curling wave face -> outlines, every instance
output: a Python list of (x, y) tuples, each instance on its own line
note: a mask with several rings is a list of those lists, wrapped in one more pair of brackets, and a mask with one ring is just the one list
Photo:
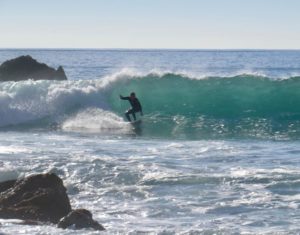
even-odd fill
[(54, 123), (65, 130), (89, 130), (102, 133), (121, 134), (132, 133), (132, 128), (123, 119), (123, 113), (130, 104), (119, 100), (119, 94), (125, 95), (134, 90), (141, 101), (146, 115), (143, 118), (142, 135), (171, 138), (222, 138), (226, 137), (265, 138), (298, 138), (300, 134), (300, 92), (300, 78), (296, 77), (282, 80), (277, 80), (251, 75), (242, 75), (231, 77), (212, 77), (199, 79), (185, 75), (170, 73), (154, 73), (146, 74), (120, 73), (97, 80), (59, 81), (40, 81), (6, 82), (0, 84), (0, 128), (30, 128), (34, 127), (47, 128)]

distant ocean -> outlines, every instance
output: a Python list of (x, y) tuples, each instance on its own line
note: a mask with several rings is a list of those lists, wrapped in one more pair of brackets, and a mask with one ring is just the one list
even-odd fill
[[(0, 49), (0, 63), (21, 55), (30, 55), (39, 61), (56, 68), (62, 64), (69, 81), (36, 81), (8, 82), (0, 83), (0, 182), (41, 172), (54, 172), (63, 179), (73, 207), (90, 209), (96, 219), (108, 230), (102, 234), (157, 234), (163, 235), (176, 234), (300, 234), (300, 51), (292, 50), (92, 50)], [(1, 220), (0, 232), (6, 234), (97, 234), (91, 230), (60, 230), (53, 225), (41, 226), (17, 225), (9, 220)], [(124, 111), (129, 108), (129, 103), (119, 99), (119, 95), (128, 95), (133, 90), (143, 105), (144, 114), (140, 127), (135, 128), (124, 120)]]

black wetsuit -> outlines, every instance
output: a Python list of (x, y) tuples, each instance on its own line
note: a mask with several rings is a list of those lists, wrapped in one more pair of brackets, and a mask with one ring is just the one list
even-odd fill
[(132, 115), (135, 121), (136, 119), (135, 113), (137, 112), (141, 112), (142, 114), (142, 107), (139, 101), (136, 97), (133, 98), (129, 97), (125, 97), (121, 96), (119, 97), (123, 100), (128, 100), (130, 103), (132, 107), (131, 109), (127, 110), (125, 114), (129, 122), (130, 121), (131, 121), (129, 114), (133, 114)]

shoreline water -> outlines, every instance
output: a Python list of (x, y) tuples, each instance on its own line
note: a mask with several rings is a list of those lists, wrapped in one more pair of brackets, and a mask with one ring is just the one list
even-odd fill
[[(289, 231), (297, 231), (298, 165), (298, 141), (240, 141), (208, 140), (202, 141), (158, 140), (104, 137), (99, 135), (58, 133), (37, 133), (33, 135), (27, 132), (22, 134), (7, 133), (6, 138), (1, 139), (2, 147), (0, 151), (1, 160), (5, 162), (1, 171), (1, 179), (35, 173), (55, 172), (64, 179), (71, 201), (75, 208), (85, 207), (93, 212), (94, 217), (106, 227), (108, 233), (137, 234), (142, 231), (160, 235), (164, 231), (172, 234), (197, 232), (202, 233), (208, 232), (240, 233), (244, 232), (265, 234), (272, 232), (284, 232), (288, 226)], [(22, 226), (35, 234), (49, 227), (37, 226)], [(0, 231), (15, 231), (16, 226), (7, 221)], [(66, 234), (75, 233), (80, 234), (84, 231), (68, 231), (56, 230), (53, 226), (50, 231)], [(35, 138), (22, 142), (18, 142), (28, 135)], [(283, 211), (290, 216), (280, 217)], [(85, 229), (84, 233), (94, 233)], [(265, 225), (260, 223), (262, 217)], [(141, 218), (137, 223), (136, 218)], [(235, 226), (230, 225), (234, 222)]]

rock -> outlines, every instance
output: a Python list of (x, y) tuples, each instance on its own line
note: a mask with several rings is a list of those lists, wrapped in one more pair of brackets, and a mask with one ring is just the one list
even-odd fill
[(31, 56), (27, 55), (28, 56), (21, 56), (17, 58), (7, 61), (0, 65), (0, 81), (18, 81), (30, 79), (37, 80), (68, 80), (63, 69), (60, 65), (57, 70), (46, 65), (47, 64), (40, 63), (35, 60)]
[(71, 206), (65, 188), (61, 179), (54, 174), (41, 174), (28, 177), (24, 179), (16, 181), (13, 186), (4, 191), (0, 195), (0, 217), (4, 218), (28, 220), (33, 220), (56, 223), (63, 217), (67, 215), (71, 210)]
[(67, 79), (66, 75), (62, 66), (59, 66), (56, 72), (56, 76), (59, 78), (62, 78), (57, 80), (67, 80)]
[(0, 183), (0, 193), (4, 191), (8, 190), (8, 189), (13, 187), (17, 180), (7, 180), (9, 181), (1, 182)]
[(58, 224), (58, 227), (61, 228), (65, 229), (73, 225), (74, 225), (76, 229), (87, 228), (93, 228), (93, 229), (102, 231), (105, 230), (103, 226), (97, 222), (98, 221), (93, 220), (91, 212), (85, 209), (78, 209), (72, 211), (66, 216), (62, 218)]
[(93, 220), (91, 212), (85, 209), (72, 210), (69, 199), (62, 181), (56, 174), (52, 173), (41, 174), (30, 176), (24, 179), (18, 180), (11, 180), (0, 183), (0, 218), (9, 219), (19, 219), (23, 220), (22, 224), (34, 225), (35, 224), (41, 224), (41, 222), (49, 222), (57, 224), (59, 222), (58, 227), (63, 228), (67, 228), (72, 225), (79, 229), (82, 228), (92, 228), (96, 230), (105, 230), (103, 226), (97, 222)]

